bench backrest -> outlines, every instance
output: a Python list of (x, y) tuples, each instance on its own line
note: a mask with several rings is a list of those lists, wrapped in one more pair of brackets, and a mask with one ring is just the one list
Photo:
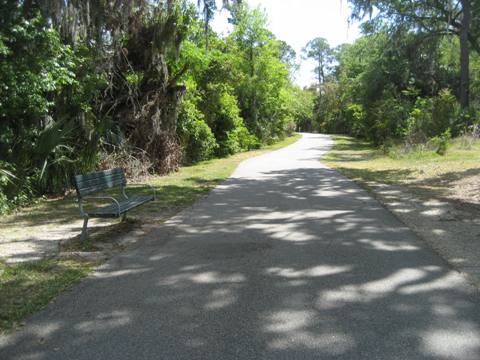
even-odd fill
[(81, 197), (115, 187), (122, 187), (126, 186), (126, 178), (123, 169), (119, 168), (109, 170), (94, 172), (86, 174), (76, 175), (74, 178), (74, 183), (78, 196)]

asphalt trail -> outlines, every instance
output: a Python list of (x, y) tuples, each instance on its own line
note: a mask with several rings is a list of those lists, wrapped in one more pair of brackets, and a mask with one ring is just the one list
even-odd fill
[(27, 325), (13, 335), (0, 338), (0, 360), (44, 359), (48, 360), (141, 359), (367, 359), (453, 359), (480, 360), (480, 303), (461, 276), (450, 268), (407, 228), (364, 191), (349, 180), (322, 165), (318, 160), (332, 143), (327, 136), (305, 134), (302, 140), (286, 148), (242, 163), (233, 176), (204, 199), (163, 225), (153, 228), (137, 248), (113, 259), (99, 269), (97, 273), (58, 298), (56, 302), (28, 320)]

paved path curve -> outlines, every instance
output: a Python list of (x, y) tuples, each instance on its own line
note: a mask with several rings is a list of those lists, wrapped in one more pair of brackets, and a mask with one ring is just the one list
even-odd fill
[(45, 310), (30, 319), (25, 327), (14, 336), (0, 338), (0, 359), (85, 359), (220, 359), (367, 359), (455, 359), (480, 360), (480, 303), (477, 296), (470, 294), (465, 281), (365, 192), (336, 172), (324, 167), (318, 160), (331, 144), (328, 137), (320, 135), (304, 135), (303, 139), (289, 147), (242, 163), (233, 176), (204, 199), (160, 228), (154, 229), (138, 248), (112, 260)]

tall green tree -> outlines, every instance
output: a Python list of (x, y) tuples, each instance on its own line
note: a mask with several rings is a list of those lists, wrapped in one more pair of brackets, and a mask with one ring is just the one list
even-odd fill
[(232, 14), (232, 18), (234, 26), (232, 33), (227, 41), (235, 58), (236, 65), (241, 75), (235, 88), (241, 111), (242, 116), (251, 132), (264, 142), (284, 135), (285, 124), (286, 120), (282, 115), (282, 90), (290, 84), (290, 78), (289, 65), (284, 61), (285, 47), (267, 28), (267, 18), (265, 13), (258, 8), (252, 10), (246, 3), (236, 7)]
[(480, 32), (480, 0), (431, 0), (409, 1), (381, 0), (349, 0), (354, 6), (353, 16), (362, 20), (367, 14), (371, 16), (375, 8), (378, 13), (371, 22), (386, 24), (393, 27), (408, 27), (413, 31), (423, 33), (426, 42), (433, 37), (440, 37), (446, 35), (454, 35), (460, 38), (460, 80), (459, 99), (463, 108), (467, 108), (469, 104), (470, 74), (469, 59), (470, 47), (479, 52), (480, 48), (479, 36)]
[(310, 41), (309, 41), (303, 49), (303, 53), (305, 57), (313, 60), (316, 62), (316, 66), (315, 71), (317, 75), (318, 83), (321, 84), (325, 82), (333, 57), (332, 58), (333, 52), (328, 42), (325, 38), (318, 37)]

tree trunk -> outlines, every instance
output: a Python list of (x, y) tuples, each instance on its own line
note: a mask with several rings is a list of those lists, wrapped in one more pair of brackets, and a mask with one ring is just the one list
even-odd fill
[(318, 77), (319, 85), (320, 85), (324, 82), (325, 78), (324, 73), (324, 68), (323, 61), (321, 57), (319, 57), (318, 62)]
[(470, 78), (469, 69), (469, 36), (471, 17), (471, 0), (461, 0), (463, 12), (462, 26), (460, 30), (460, 46), (461, 50), (460, 59), (460, 69), (461, 73), (460, 78), (460, 103), (463, 110), (469, 107)]

